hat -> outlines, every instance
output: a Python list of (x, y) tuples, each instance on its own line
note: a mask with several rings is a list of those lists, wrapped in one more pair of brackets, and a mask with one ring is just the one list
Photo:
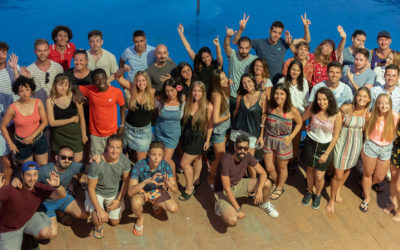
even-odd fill
[(36, 162), (32, 161), (29, 161), (25, 163), (22, 166), (22, 173), (25, 173), (26, 171), (33, 170), (39, 170), (39, 166)]
[(377, 40), (378, 39), (381, 37), (385, 37), (390, 39), (391, 37), (390, 33), (387, 31), (380, 31), (377, 36)]

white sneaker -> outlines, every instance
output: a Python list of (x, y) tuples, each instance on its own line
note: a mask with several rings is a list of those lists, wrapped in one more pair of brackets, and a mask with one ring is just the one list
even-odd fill
[(222, 214), (222, 213), (219, 206), (218, 205), (216, 201), (215, 200), (214, 211), (216, 215), (221, 216)]
[(266, 203), (260, 204), (259, 207), (265, 211), (268, 215), (274, 218), (275, 218), (279, 217), (279, 213), (278, 212), (274, 206), (274, 205), (269, 202), (269, 201)]

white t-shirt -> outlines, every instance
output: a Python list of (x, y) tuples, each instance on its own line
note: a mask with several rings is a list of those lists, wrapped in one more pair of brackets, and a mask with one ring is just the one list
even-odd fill
[(94, 70), (98, 68), (104, 69), (108, 77), (114, 73), (118, 70), (118, 65), (116, 59), (116, 58), (113, 54), (108, 51), (104, 49), (102, 49), (102, 55), (100, 59), (96, 62), (95, 61), (89, 50), (87, 50), (88, 58), (89, 59), (88, 64), (88, 68), (93, 71)]
[[(303, 80), (303, 91), (300, 91), (297, 86), (298, 85), (290, 85), (289, 92), (290, 90), (291, 101), (293, 106), (302, 114), (305, 112), (305, 106), (308, 105), (309, 91), (308, 81), (304, 77)], [(278, 83), (284, 83), (285, 77), (283, 77), (279, 79)]]

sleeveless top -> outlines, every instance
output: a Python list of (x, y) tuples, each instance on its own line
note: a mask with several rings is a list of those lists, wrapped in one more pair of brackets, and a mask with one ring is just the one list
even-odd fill
[(247, 108), (244, 102), (244, 97), (241, 99), (237, 116), (236, 115), (235, 129), (245, 131), (258, 138), (261, 132), (260, 124), (261, 124), (262, 109), (259, 103), (261, 97), (261, 93), (260, 96), (258, 100), (249, 108)]
[(137, 127), (144, 127), (150, 124), (151, 122), (152, 114), (153, 110), (145, 110), (144, 104), (140, 104), (136, 101), (136, 108), (133, 112), (133, 110), (128, 110), (128, 115), (127, 113), (126, 121), (130, 126)]
[(286, 113), (284, 113), (283, 117), (276, 114), (273, 114), (274, 110), (270, 111), (272, 112), (268, 112), (267, 116), (266, 125), (266, 130), (267, 134), (272, 136), (279, 137), (285, 137), (291, 134), (292, 131), (293, 121), (287, 118), (286, 117)]
[[(384, 119), (380, 119), (375, 125), (375, 127), (371, 134), (368, 137), (368, 139), (372, 141), (376, 144), (380, 146), (387, 146), (391, 144), (392, 144), (393, 141), (392, 140), (388, 141), (381, 138), (385, 125), (385, 121)], [(397, 122), (399, 118), (398, 112), (392, 111), (393, 115), (394, 125), (395, 128), (397, 123)]]
[(372, 69), (373, 69), (377, 66), (381, 66), (379, 65), (384, 64), (386, 63), (386, 59), (382, 59), (377, 56), (376, 51), (378, 49), (373, 49), (372, 51), (371, 68)]
[[(222, 134), (228, 129), (229, 129), (231, 123), (231, 119), (229, 117), (228, 119), (220, 123), (216, 124), (214, 124), (213, 133), (216, 134)], [(227, 103), (227, 107), (228, 107), (225, 113), (220, 116), (226, 116), (228, 114), (229, 110), (229, 98), (227, 97), (226, 99)]]
[(64, 109), (57, 106), (53, 99), (54, 106), (53, 108), (54, 114), (54, 118), (55, 120), (68, 119), (72, 117), (77, 115), (78, 113), (77, 107), (75, 103), (71, 100), (70, 105), (66, 108)]
[(307, 132), (308, 136), (315, 141), (319, 143), (324, 143), (322, 144), (329, 143), (332, 139), (332, 138), (334, 130), (334, 124), (336, 116), (336, 115), (332, 118), (333, 117), (329, 117), (326, 121), (320, 119), (317, 115), (313, 114), (312, 113), (312, 117), (309, 127), (310, 125), (310, 131)]
[(35, 106), (32, 114), (27, 116), (22, 115), (14, 103), (10, 105), (14, 110), (15, 111), (15, 115), (13, 121), (15, 125), (15, 133), (18, 137), (23, 138), (25, 138), (33, 134), (33, 133), (40, 125), (40, 116), (38, 108), (38, 104), (40, 99), (36, 99), (35, 104)]

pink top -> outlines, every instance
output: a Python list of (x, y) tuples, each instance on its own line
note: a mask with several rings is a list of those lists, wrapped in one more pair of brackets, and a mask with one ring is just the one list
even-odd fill
[(313, 114), (312, 113), (312, 118), (309, 127), (311, 128), (310, 129), (307, 133), (310, 138), (319, 143), (329, 143), (332, 139), (333, 135), (336, 116), (336, 115), (330, 117), (326, 120), (321, 120), (317, 115)]
[(36, 99), (35, 104), (34, 110), (32, 114), (27, 116), (22, 115), (14, 103), (10, 105), (14, 110), (15, 111), (15, 115), (13, 121), (15, 125), (15, 133), (18, 137), (23, 138), (25, 138), (33, 134), (34, 131), (38, 128), (40, 124), (40, 120), (41, 120), (38, 108), (38, 104), (40, 99)]
[[(385, 120), (383, 119), (380, 120), (376, 122), (378, 123), (375, 126), (375, 128), (371, 134), (370, 134), (368, 139), (380, 146), (385, 146), (389, 145), (393, 142), (394, 136), (393, 134), (393, 140), (387, 141), (382, 139), (381, 136), (382, 135), (385, 124)], [(399, 115), (397, 112), (393, 111), (394, 123), (395, 128), (397, 124), (399, 119)]]

